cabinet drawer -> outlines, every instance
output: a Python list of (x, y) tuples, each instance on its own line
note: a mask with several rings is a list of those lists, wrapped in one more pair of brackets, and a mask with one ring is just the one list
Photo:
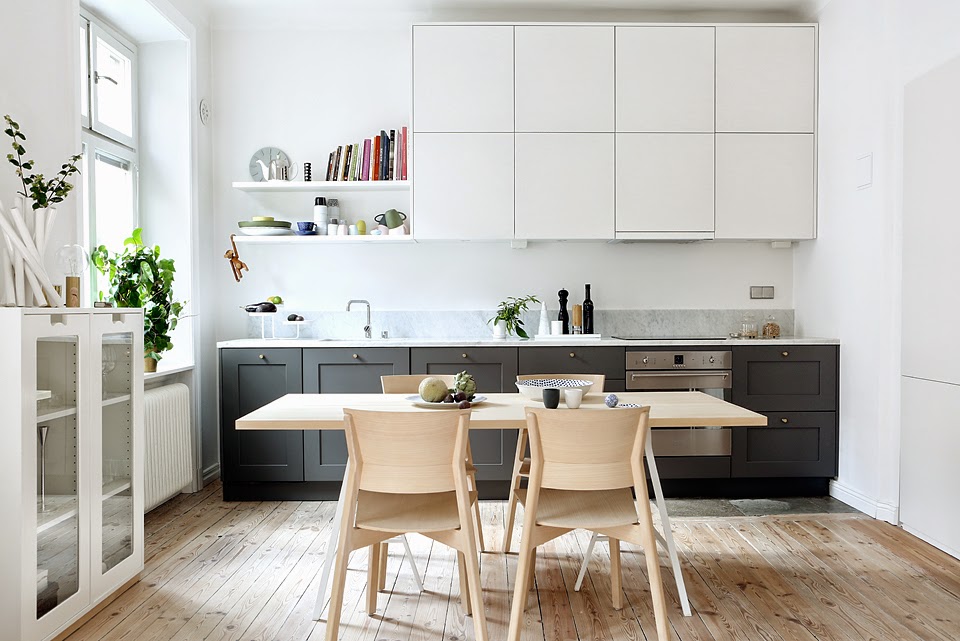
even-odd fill
[(579, 347), (524, 347), (519, 349), (519, 374), (604, 374), (607, 379), (625, 379), (625, 349), (621, 347)]
[(733, 427), (732, 456), (732, 477), (834, 477), (837, 473), (837, 414), (833, 412), (766, 412), (769, 427)]
[(838, 409), (838, 347), (831, 346), (757, 345), (753, 346), (734, 346), (733, 351), (733, 378), (732, 403), (757, 411), (834, 411)]

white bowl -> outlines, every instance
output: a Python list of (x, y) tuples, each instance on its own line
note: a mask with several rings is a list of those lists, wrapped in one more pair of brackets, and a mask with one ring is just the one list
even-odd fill
[(515, 382), (520, 393), (526, 397), (535, 400), (542, 400), (542, 391), (546, 388), (553, 388), (562, 389), (577, 388), (583, 391), (585, 397), (592, 387), (593, 383), (589, 381), (578, 379), (530, 379)]

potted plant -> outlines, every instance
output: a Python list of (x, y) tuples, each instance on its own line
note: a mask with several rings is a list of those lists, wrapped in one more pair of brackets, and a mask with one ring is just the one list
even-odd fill
[(522, 338), (529, 338), (523, 327), (522, 313), (528, 310), (530, 304), (540, 302), (535, 296), (530, 295), (519, 298), (510, 297), (500, 303), (498, 307), (496, 316), (488, 320), (488, 324), (493, 322), (494, 338), (505, 339), (507, 335), (514, 334)]
[[(101, 245), (92, 252), (92, 261), (98, 270), (109, 277), (110, 285), (108, 301), (116, 307), (135, 307), (144, 309), (144, 367), (146, 372), (155, 372), (162, 353), (174, 347), (169, 334), (175, 329), (184, 309), (184, 303), (174, 301), (172, 289), (175, 271), (173, 259), (160, 259), (160, 246), (146, 247), (142, 240), (142, 229), (138, 228), (124, 242), (124, 250), (111, 256), (105, 245)], [(99, 293), (100, 300), (104, 300), (104, 291)]]

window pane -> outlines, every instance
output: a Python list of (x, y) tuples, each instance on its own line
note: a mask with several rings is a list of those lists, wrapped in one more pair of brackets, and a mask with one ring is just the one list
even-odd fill
[(84, 123), (88, 123), (89, 113), (89, 62), (88, 58), (89, 54), (87, 34), (88, 28), (86, 22), (82, 22), (80, 28), (80, 95), (81, 115)]
[(98, 36), (96, 42), (96, 84), (97, 118), (99, 122), (128, 137), (133, 137), (133, 72), (131, 58)]
[[(124, 240), (129, 237), (134, 227), (135, 214), (134, 185), (134, 176), (132, 163), (97, 150), (94, 154), (94, 164), (92, 192), (92, 200), (95, 220), (93, 222), (93, 247), (105, 245), (111, 253), (122, 251)], [(105, 298), (109, 290), (109, 277), (97, 272), (93, 299), (99, 299), (98, 292), (103, 291)]]

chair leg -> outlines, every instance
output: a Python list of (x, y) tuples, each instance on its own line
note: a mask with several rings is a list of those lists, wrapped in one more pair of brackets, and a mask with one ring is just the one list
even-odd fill
[(529, 594), (530, 575), (533, 568), (531, 567), (535, 548), (532, 549), (532, 542), (527, 532), (524, 531), (521, 541), (518, 558), (518, 565), (508, 631), (507, 641), (520, 641), (520, 632)]
[(469, 586), (467, 578), (467, 570), (464, 552), (457, 552), (459, 578), (461, 598), (462, 607), (466, 616), (470, 616), (472, 612)]
[(385, 590), (386, 586), (388, 554), (388, 543), (385, 542), (380, 543), (379, 563), (377, 589), (380, 591)]
[(648, 570), (648, 575), (658, 636), (661, 641), (668, 641), (671, 637), (669, 636), (668, 617), (657, 548), (657, 543), (654, 531), (650, 506), (646, 486), (637, 487), (638, 512), (641, 535), (641, 540)]
[[(485, 544), (483, 536), (482, 520), (479, 499), (473, 505), (473, 509), (475, 520), (475, 526), (478, 549), (481, 553), (485, 551)], [(469, 489), (476, 491), (477, 487), (476, 474), (474, 473), (467, 474), (470, 485)]]
[(516, 456), (508, 499), (508, 506), (505, 523), (505, 531), (503, 545), (503, 549), (504, 553), (509, 553), (510, 551), (518, 500), (516, 496), (516, 491), (520, 488), (521, 477), (520, 473), (525, 453), (527, 441), (526, 430), (520, 430), (518, 437)]
[(690, 605), (675, 543), (657, 468), (653, 450), (651, 437), (649, 431), (645, 447), (645, 458), (661, 519), (661, 524), (664, 539), (678, 591), (682, 611), (684, 616), (692, 616)]
[(366, 603), (368, 617), (376, 613), (378, 592), (380, 561), (380, 557), (382, 550), (382, 544), (374, 544), (369, 546), (367, 576), (367, 605)]
[[(320, 620), (324, 604), (330, 577), (339, 548), (338, 543), (340, 539), (343, 518), (343, 514), (348, 502), (348, 484), (345, 480), (342, 484), (333, 521), (331, 525), (331, 531), (321, 574), (321, 579), (314, 611), (313, 619), (316, 621)], [(349, 459), (344, 471), (344, 479), (348, 478), (351, 472)]]
[(464, 543), (467, 549), (464, 556), (469, 593), (474, 624), (475, 641), (488, 641), (488, 635), (482, 589), (480, 582), (480, 571), (478, 553), (474, 546), (473, 538), (464, 536)]
[(583, 581), (593, 554), (594, 548), (601, 535), (595, 532), (594, 532), (588, 544), (583, 560), (574, 588), (575, 592), (581, 589)]
[(412, 551), (407, 540), (406, 535), (402, 535), (401, 537), (404, 548), (405, 557), (412, 572), (419, 591), (423, 593), (424, 589), (422, 579), (418, 571)]
[(609, 538), (609, 544), (611, 579), (611, 586), (612, 602), (614, 610), (621, 610), (623, 606), (622, 574), (621, 569), (620, 544), (619, 539)]
[(341, 528), (339, 543), (337, 550), (333, 573), (333, 581), (325, 634), (325, 641), (337, 641), (339, 634), (339, 630), (343, 600), (343, 594), (345, 585), (349, 555), (349, 534), (346, 528)]

